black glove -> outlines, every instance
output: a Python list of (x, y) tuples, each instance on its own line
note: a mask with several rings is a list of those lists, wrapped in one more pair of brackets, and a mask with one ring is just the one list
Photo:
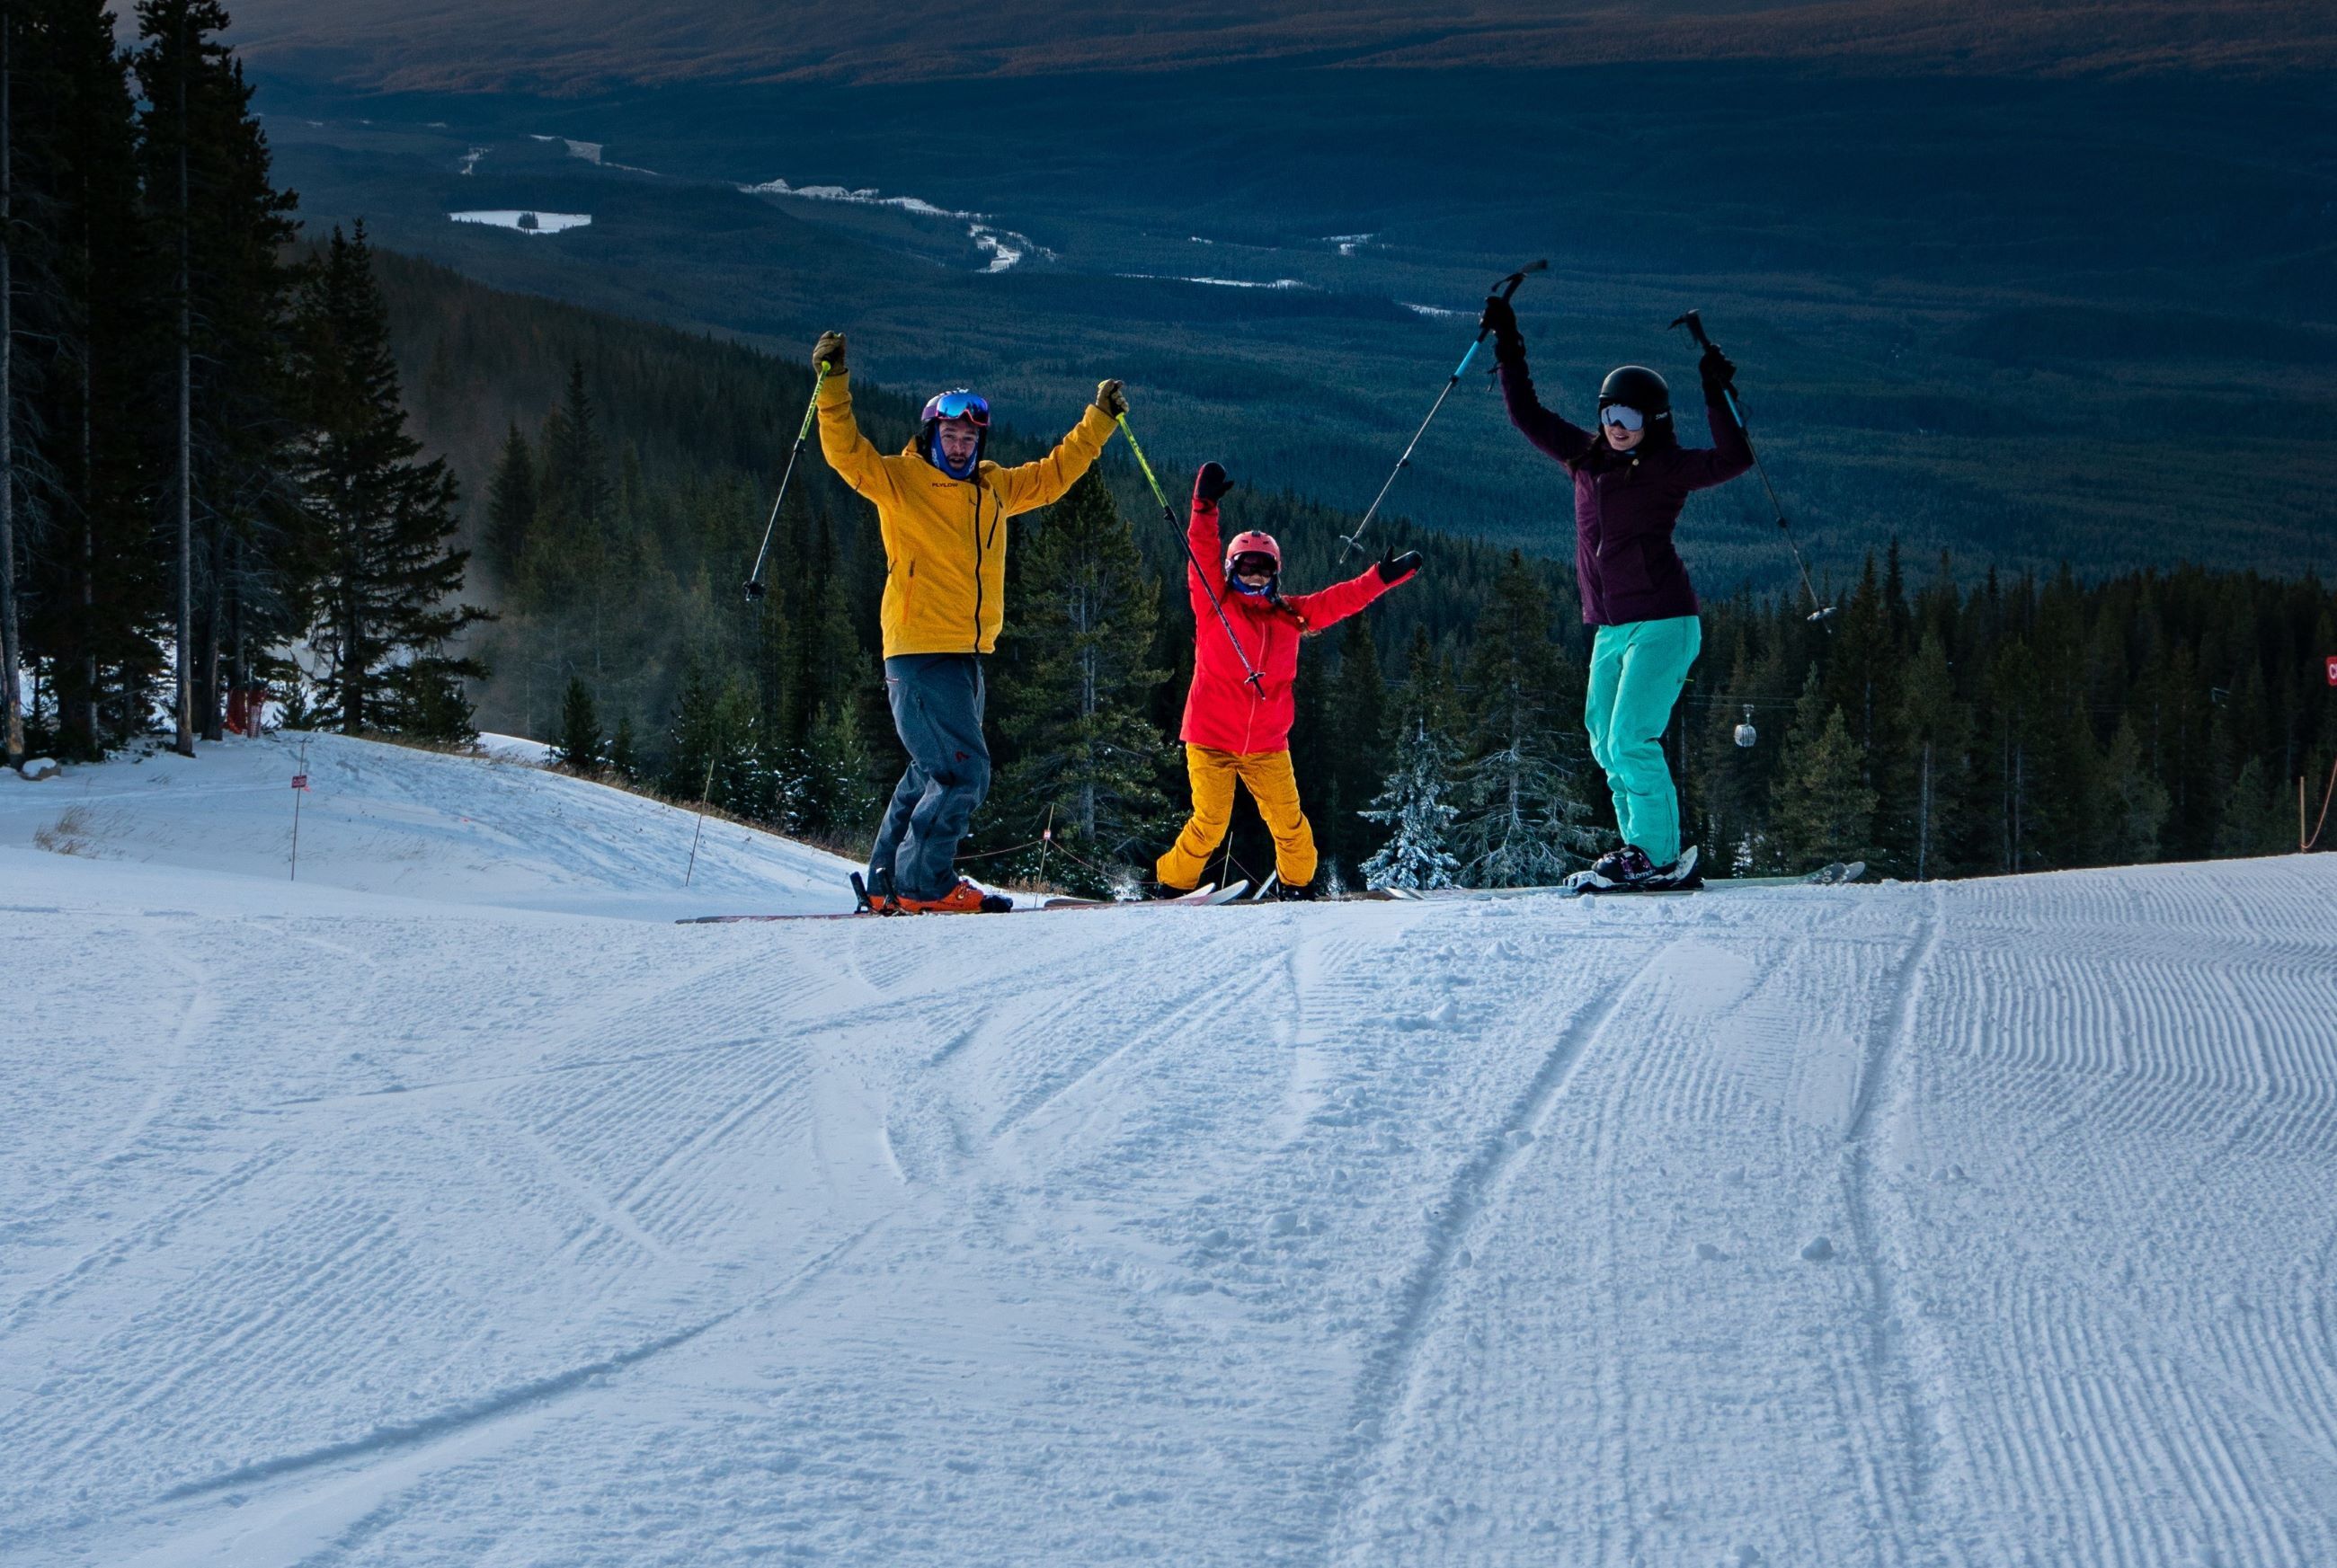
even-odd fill
[(1522, 341), (1513, 307), (1508, 299), (1499, 295), (1491, 295), (1487, 297), (1480, 323), (1481, 332), (1491, 332), (1496, 337), (1498, 346)]
[(846, 368), (846, 338), (843, 333), (830, 330), (822, 333), (814, 348), (812, 357), (816, 365), (824, 362), (831, 373), (843, 373)]
[(1716, 346), (1707, 346), (1699, 362), (1698, 370), (1707, 402), (1718, 403), (1732, 387), (1736, 366)]
[(1198, 472), (1194, 489), (1195, 500), (1214, 505), (1236, 485), (1221, 464), (1213, 461), (1204, 464)]
[(1129, 412), (1122, 381), (1115, 378), (1100, 381), (1094, 404), (1110, 417), (1116, 420)]
[(1375, 563), (1375, 570), (1384, 584), (1394, 585), (1419, 571), (1423, 564), (1423, 556), (1417, 550), (1408, 551), (1398, 557), (1391, 546), (1379, 562)]

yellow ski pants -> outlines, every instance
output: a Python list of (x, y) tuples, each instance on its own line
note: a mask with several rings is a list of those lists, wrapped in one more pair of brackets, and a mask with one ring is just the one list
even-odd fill
[(1166, 886), (1188, 891), (1198, 886), (1229, 827), (1237, 780), (1247, 787), (1275, 842), (1277, 875), (1285, 885), (1302, 888), (1313, 881), (1317, 866), (1317, 853), (1310, 826), (1303, 812), (1289, 751), (1237, 754), (1188, 744), (1186, 748), (1194, 811), (1172, 846), (1157, 862), (1157, 878)]

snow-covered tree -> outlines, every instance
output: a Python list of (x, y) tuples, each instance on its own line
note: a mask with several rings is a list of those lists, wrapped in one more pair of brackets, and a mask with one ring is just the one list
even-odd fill
[(1415, 716), (1410, 729), (1399, 742), (1395, 769), (1389, 774), (1384, 789), (1363, 815), (1391, 829), (1390, 840), (1360, 867), (1366, 885), (1372, 888), (1437, 889), (1453, 886), (1460, 863), (1452, 852), (1452, 828), (1459, 813), (1448, 801), (1453, 789), (1447, 745), (1422, 716)]

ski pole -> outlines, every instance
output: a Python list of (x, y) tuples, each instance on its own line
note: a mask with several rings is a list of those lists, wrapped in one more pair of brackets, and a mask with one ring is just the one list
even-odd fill
[[(1831, 627), (1824, 624), (1836, 614), (1836, 607), (1823, 605), (1816, 594), (1804, 560), (1795, 541), (1781, 501), (1750, 439), (1749, 431), (1732, 386), (1724, 389), (1723, 397), (1746, 446), (1768, 497), (1778, 526), (1787, 543), (1814, 611), (1805, 618), (1806, 621), (1821, 624), (1830, 634)], [(1704, 330), (1699, 311), (1691, 309), (1671, 323), (1673, 329), (1685, 326), (1698, 346), (1708, 351), (1716, 347)]]
[[(1183, 530), (1178, 526), (1174, 514), (1123, 414), (1116, 419), (1172, 531), (1176, 532), (1192, 571), (1205, 586), (1208, 580)], [(1252, 687), (1254, 696), (1263, 699), (1262, 674), (1252, 665), (1222, 606), (1213, 596), (1211, 604), (1245, 670), (1245, 683)]]
[[(1477, 336), (1452, 375), (1353, 533), (1343, 535), (1340, 564), (1344, 564), (1352, 550), (1360, 546), (1362, 535), (1399, 474), (1408, 466), (1413, 452), (1445, 401), (1469, 368), (1491, 329), (1481, 327)], [(1540, 259), (1501, 279), (1494, 287), (1504, 301), (1511, 300), (1528, 275), (1547, 269), (1548, 259)]]
[(794, 469), (803, 449), (816, 414), (819, 395), (831, 367), (824, 359), (818, 365), (812, 394), (775, 499), (763, 540), (749, 577), (744, 586), (745, 596), (751, 602), (766, 597), (767, 589), (760, 580), (779, 512)]

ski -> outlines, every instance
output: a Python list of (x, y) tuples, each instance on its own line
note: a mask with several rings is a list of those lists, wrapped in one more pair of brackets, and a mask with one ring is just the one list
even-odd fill
[(1060, 897), (1048, 899), (1039, 907), (1043, 911), (1186, 907), (1214, 907), (1238, 900), (1250, 886), (1245, 878), (1221, 888), (1205, 884), (1188, 893), (1171, 899), (1118, 901)]
[(1701, 890), (1705, 882), (1697, 868), (1699, 850), (1692, 844), (1682, 853), (1668, 873), (1633, 882), (1612, 882), (1593, 871), (1579, 872), (1569, 879), (1565, 888), (1574, 896), (1691, 892)]

